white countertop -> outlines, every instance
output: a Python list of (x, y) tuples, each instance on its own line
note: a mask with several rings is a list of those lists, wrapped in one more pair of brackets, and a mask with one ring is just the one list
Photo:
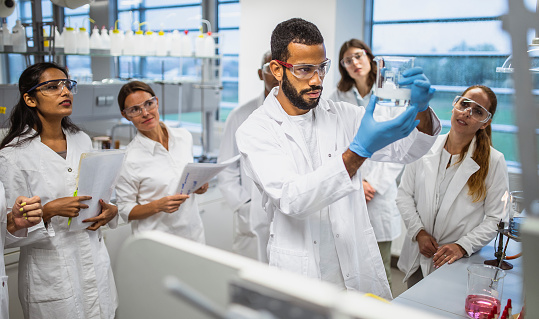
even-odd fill
[[(488, 245), (468, 258), (462, 258), (453, 264), (449, 265), (446, 264), (394, 299), (393, 303), (404, 305), (419, 309), (449, 318), (470, 318), (466, 315), (464, 307), (466, 295), (468, 274), (467, 267), (473, 264), (482, 264), (485, 260), (494, 259), (494, 245), (493, 242)], [(507, 303), (507, 299), (512, 299), (513, 313), (520, 312), (523, 303), (522, 290), (522, 257), (509, 261), (515, 268), (506, 271), (506, 275), (503, 287), (503, 296), (501, 304), (503, 308)], [(510, 256), (521, 252), (522, 247), (520, 243), (510, 240), (506, 254)], [(507, 238), (504, 236), (504, 246)]]

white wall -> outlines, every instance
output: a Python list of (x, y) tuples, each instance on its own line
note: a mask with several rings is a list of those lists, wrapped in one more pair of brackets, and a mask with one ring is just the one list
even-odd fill
[(271, 33), (277, 24), (288, 19), (296, 17), (302, 18), (316, 24), (324, 37), (327, 57), (333, 60), (330, 73), (326, 78), (324, 84), (324, 96), (328, 96), (333, 91), (340, 76), (338, 70), (338, 55), (341, 44), (346, 40), (353, 37), (362, 39), (363, 29), (363, 14), (364, 0), (275, 0), (271, 1), (249, 0), (241, 0), (239, 72), (239, 101), (240, 105), (259, 95), (263, 89), (263, 84), (259, 79), (257, 73), (263, 54), (270, 49), (270, 43)]

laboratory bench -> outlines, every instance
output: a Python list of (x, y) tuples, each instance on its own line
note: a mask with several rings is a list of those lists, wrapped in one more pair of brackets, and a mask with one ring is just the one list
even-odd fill
[[(484, 261), (494, 259), (494, 241), (468, 258), (462, 258), (454, 263), (445, 265), (441, 267), (393, 300), (392, 303), (410, 307), (448, 318), (471, 318), (466, 315), (464, 308), (467, 290), (468, 271), (467, 270), (468, 266), (475, 264), (483, 264)], [(514, 266), (512, 270), (506, 270), (506, 275), (504, 281), (501, 305), (503, 311), (508, 299), (512, 299), (513, 313), (520, 312), (523, 302), (522, 257), (508, 261)], [(520, 243), (510, 240), (506, 254), (509, 255), (515, 255), (523, 250)], [(507, 239), (508, 237), (504, 237), (504, 246)]]

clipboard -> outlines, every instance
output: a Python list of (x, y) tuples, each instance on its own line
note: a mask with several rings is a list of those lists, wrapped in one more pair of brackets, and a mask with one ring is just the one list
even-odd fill
[(178, 189), (177, 194), (186, 194), (188, 195), (195, 191), (203, 185), (208, 182), (214, 177), (227, 167), (232, 164), (236, 162), (240, 159), (241, 155), (238, 155), (230, 159), (220, 163), (189, 163), (184, 167), (180, 181), (180, 184)]
[(68, 224), (69, 231), (84, 229), (92, 225), (92, 223), (82, 221), (99, 215), (101, 211), (100, 199), (106, 202), (110, 201), (111, 196), (119, 177), (125, 156), (125, 150), (102, 150), (98, 151), (94, 151), (81, 154), (81, 158), (79, 164), (77, 179), (77, 188), (73, 196), (92, 196), (91, 200), (83, 201), (90, 207), (79, 211), (79, 216), (69, 219)]

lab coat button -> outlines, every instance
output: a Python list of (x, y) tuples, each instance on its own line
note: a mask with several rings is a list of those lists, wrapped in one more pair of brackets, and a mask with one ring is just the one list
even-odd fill
[(317, 241), (314, 241), (314, 244), (317, 244)]
[(336, 237), (339, 238), (339, 234), (336, 234)]
[(331, 154), (328, 154), (329, 157), (331, 157)]
[(68, 172), (72, 172), (72, 169), (70, 168), (68, 168)]
[(346, 277), (349, 277), (349, 274), (346, 274)]

